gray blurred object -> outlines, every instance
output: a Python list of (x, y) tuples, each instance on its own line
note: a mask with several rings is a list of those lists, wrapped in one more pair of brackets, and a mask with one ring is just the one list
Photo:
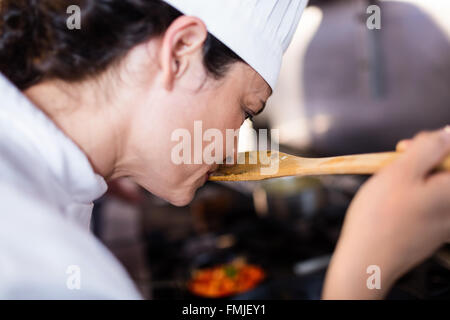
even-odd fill
[(315, 257), (305, 261), (300, 262), (294, 265), (293, 270), (294, 274), (298, 276), (303, 276), (312, 274), (319, 271), (325, 270), (328, 266), (330, 262), (331, 258), (331, 255), (325, 255), (323, 256)]
[[(381, 30), (369, 30), (366, 26), (366, 9), (374, 1), (360, 0), (341, 1), (317, 1), (318, 7), (312, 7), (305, 14), (305, 21), (296, 35), (298, 44), (294, 43), (288, 59), (300, 61), (298, 70), (282, 71), (279, 89), (283, 94), (275, 97), (270, 103), (266, 121), (273, 127), (281, 129), (280, 142), (297, 149), (309, 149), (320, 155), (335, 155), (352, 153), (373, 152), (393, 149), (398, 140), (412, 136), (418, 131), (438, 128), (450, 123), (450, 23), (448, 17), (450, 13), (450, 2), (433, 0), (419, 6), (412, 4), (418, 1), (375, 1), (381, 7)], [(293, 82), (297, 86), (297, 97), (286, 92)]]

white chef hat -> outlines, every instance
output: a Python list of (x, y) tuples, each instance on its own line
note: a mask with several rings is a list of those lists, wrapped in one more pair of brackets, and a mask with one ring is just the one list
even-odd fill
[(308, 0), (163, 0), (186, 15), (195, 16), (203, 20), (207, 27), (208, 31), (243, 59), (265, 79), (273, 90), (279, 75), (283, 55), (291, 41)]

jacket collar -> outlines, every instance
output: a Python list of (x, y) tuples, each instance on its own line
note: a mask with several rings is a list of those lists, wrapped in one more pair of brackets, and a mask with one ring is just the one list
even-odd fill
[(16, 147), (26, 149), (24, 154), (31, 154), (30, 167), (36, 161), (45, 162), (51, 176), (72, 199), (77, 202), (88, 204), (102, 196), (107, 190), (106, 182), (101, 176), (95, 173), (87, 157), (77, 145), (69, 138), (39, 109), (28, 100), (13, 84), (0, 74), (0, 95), (2, 100), (0, 108), (0, 122), (6, 121), (8, 126), (14, 131), (10, 136), (20, 145)]

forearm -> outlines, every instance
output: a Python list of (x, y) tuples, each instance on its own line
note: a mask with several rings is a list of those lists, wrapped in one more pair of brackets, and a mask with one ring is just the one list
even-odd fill
[(322, 294), (322, 299), (381, 299), (385, 298), (397, 278), (395, 273), (389, 263), (389, 258), (382, 252), (372, 252), (369, 250), (358, 250), (357, 246), (345, 247), (347, 248), (337, 249), (333, 257), (327, 272)]
[[(448, 239), (450, 232), (450, 199), (448, 191), (450, 187), (450, 177), (448, 173), (436, 172), (435, 168), (450, 154), (450, 129), (419, 134), (411, 143), (407, 150), (396, 161), (379, 172), (366, 183), (357, 194), (348, 211), (338, 244), (328, 271), (323, 291), (323, 299), (380, 299), (385, 297), (397, 279), (416, 265), (430, 256)], [(372, 281), (378, 276), (378, 285)]]

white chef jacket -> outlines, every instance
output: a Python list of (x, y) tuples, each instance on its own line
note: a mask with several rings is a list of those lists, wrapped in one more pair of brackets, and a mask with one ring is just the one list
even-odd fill
[(0, 299), (140, 299), (140, 295), (124, 269), (108, 250), (88, 231), (94, 201), (107, 191), (107, 186), (103, 178), (95, 173), (84, 153), (12, 84), (0, 74)]

